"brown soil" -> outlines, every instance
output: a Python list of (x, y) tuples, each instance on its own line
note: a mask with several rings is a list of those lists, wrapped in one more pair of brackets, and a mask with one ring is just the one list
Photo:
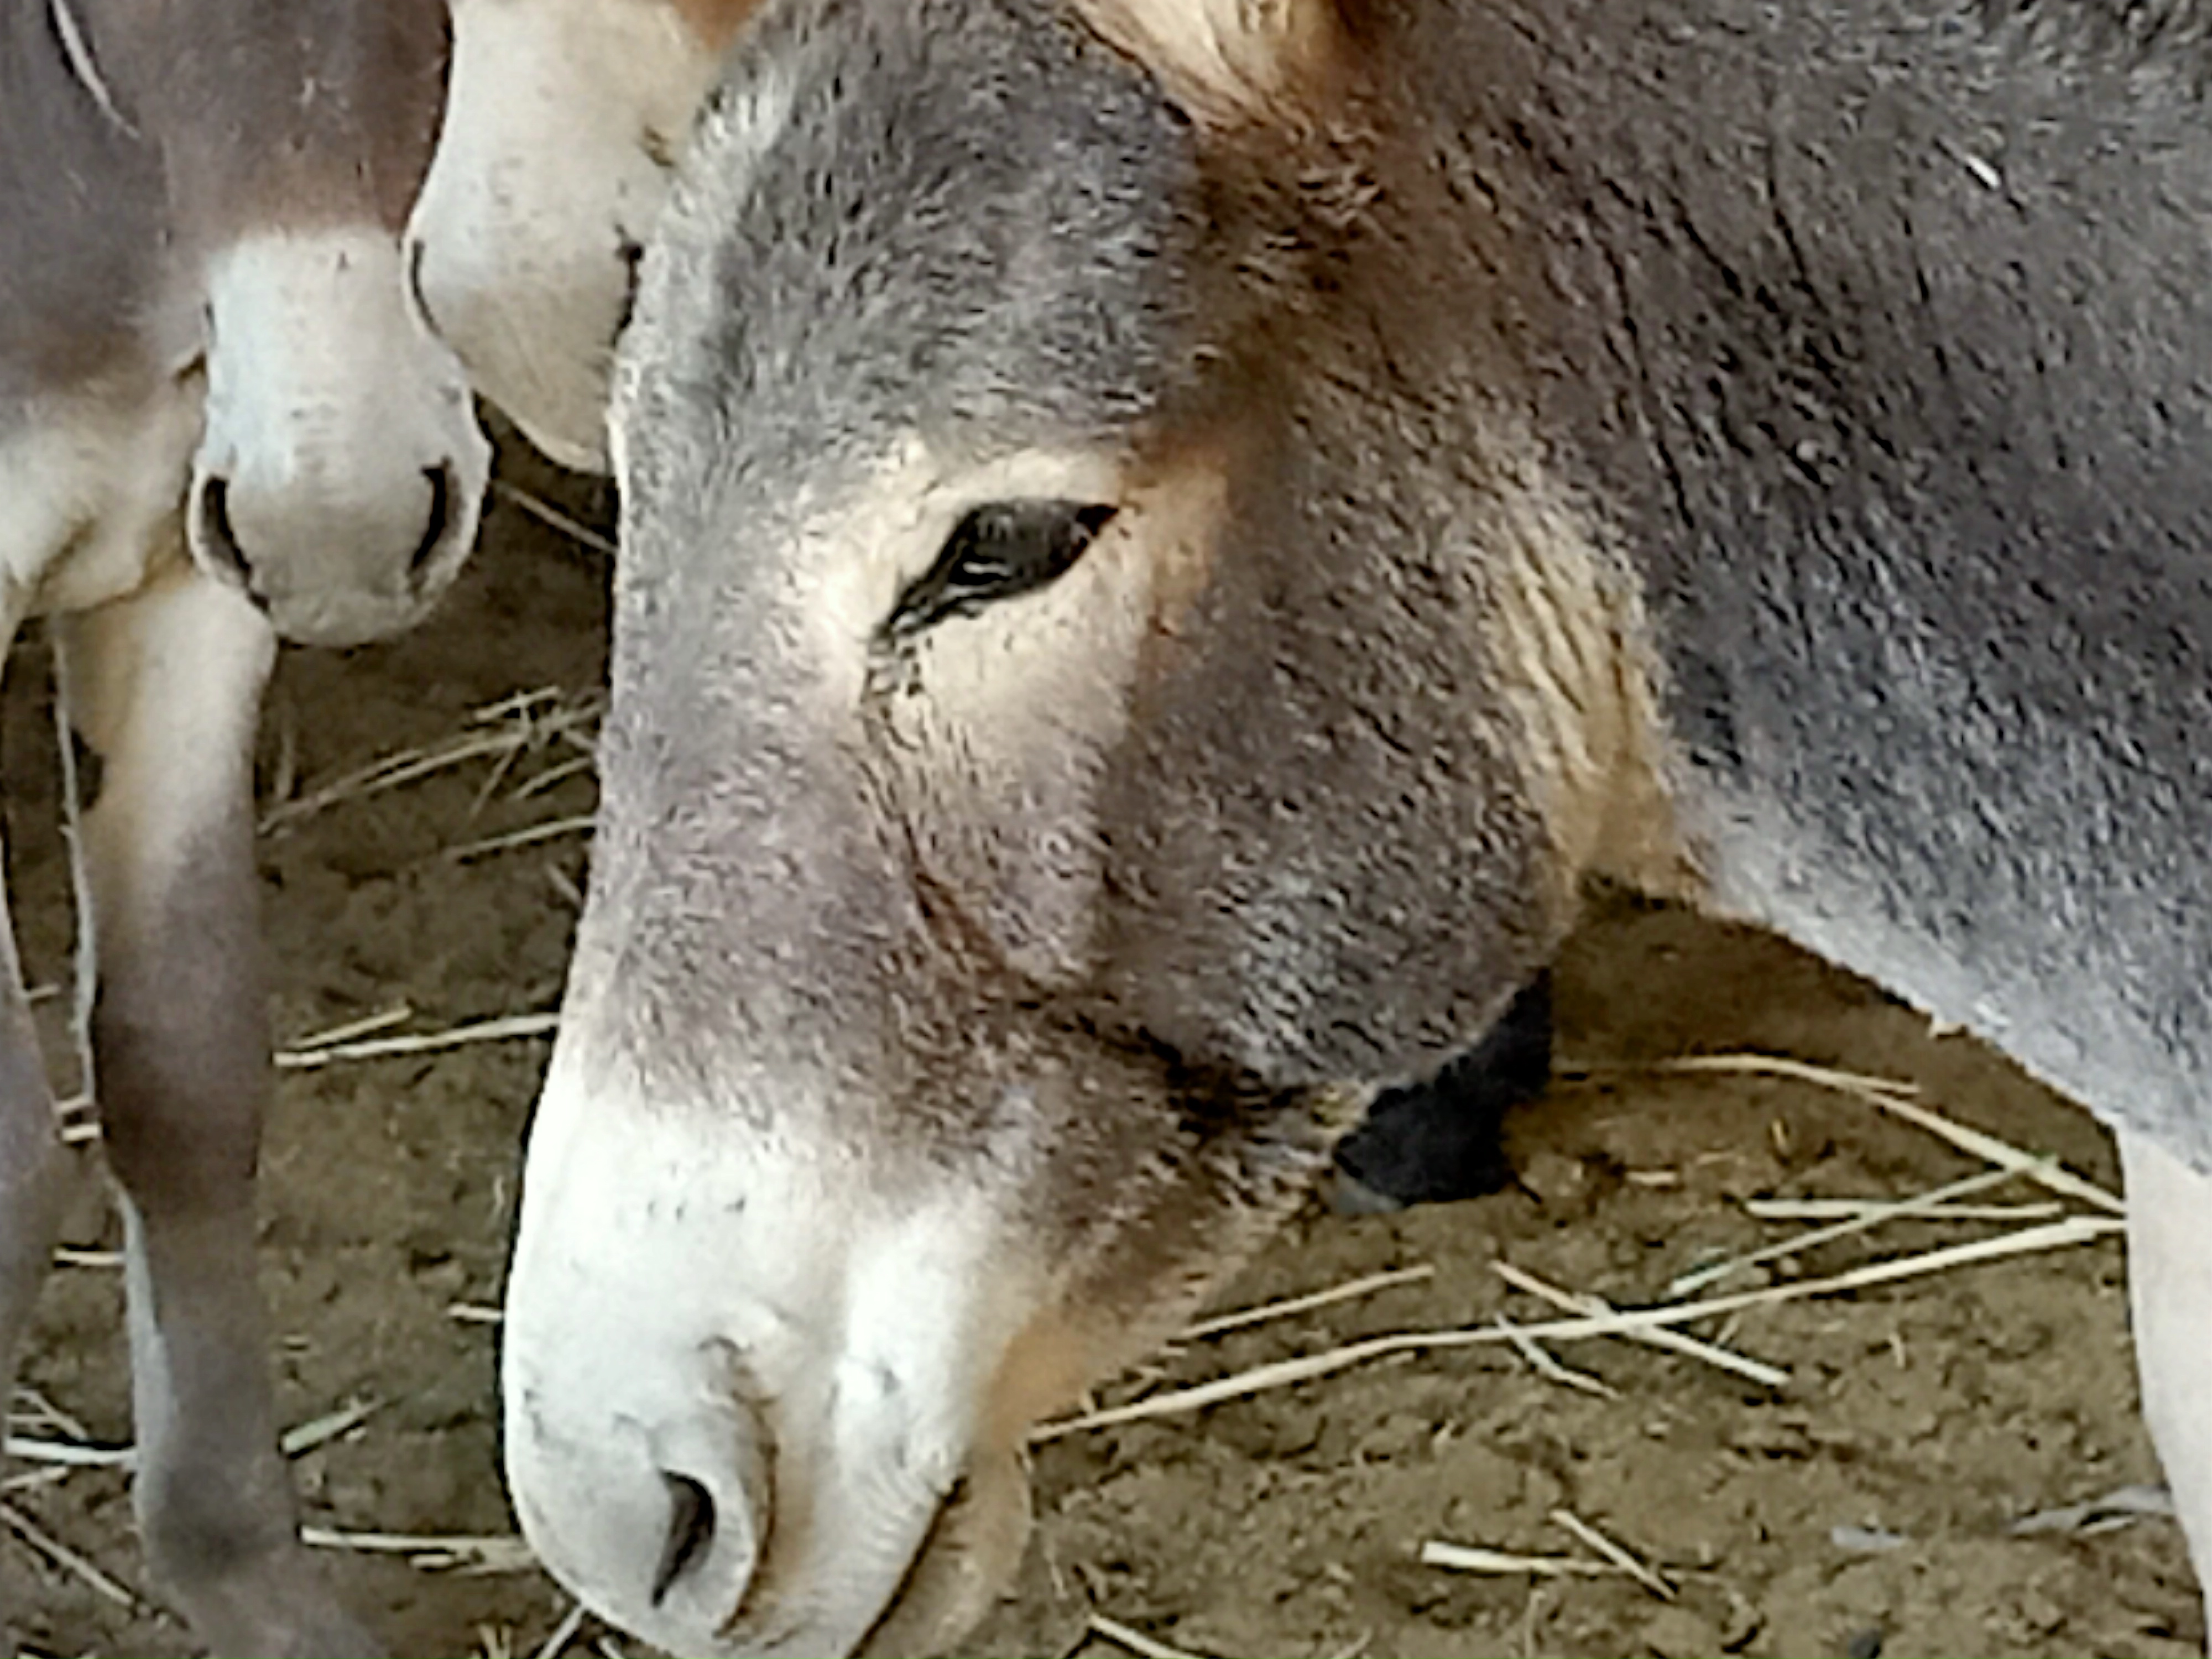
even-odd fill
[[(1611, 1340), (1558, 1345), (1556, 1356), (1608, 1385), (1605, 1398), (1560, 1385), (1501, 1346), (1399, 1358), (1187, 1416), (1062, 1438), (1036, 1457), (1040, 1528), (1014, 1600), (979, 1635), (978, 1653), (1103, 1655), (1122, 1650), (1085, 1627), (1094, 1612), (1194, 1654), (2176, 1654), (2203, 1651), (2203, 1620), (2176, 1528), (2160, 1519), (2089, 1536), (2008, 1536), (2012, 1518), (2157, 1477), (2136, 1411), (2119, 1247), (2110, 1240), (1742, 1314), (1726, 1340), (1791, 1374), (1777, 1391), (1687, 1358)], [(448, 1310), (498, 1300), (522, 1132), (545, 1045), (522, 1040), (283, 1075), (268, 1137), (263, 1229), (283, 1413), (298, 1423), (364, 1398), (380, 1403), (363, 1425), (297, 1462), (311, 1522), (400, 1534), (506, 1534), (513, 1525), (496, 1477), (495, 1328)], [(1350, 1221), (1315, 1210), (1223, 1298), (1241, 1306), (1419, 1262), (1433, 1279), (1187, 1347), (1164, 1364), (1167, 1387), (1384, 1332), (1547, 1316), (1493, 1271), (1499, 1261), (1620, 1304), (1652, 1299), (1686, 1266), (1789, 1235), (1739, 1208), (1750, 1195), (1912, 1195), (1977, 1167), (1923, 1132), (1805, 1085), (1601, 1073), (1560, 1085), (1509, 1127), (1528, 1190), (1399, 1217)], [(459, 864), (444, 849), (471, 837), (589, 810), (588, 780), (480, 805), (484, 763), (335, 808), (264, 844), (280, 1040), (407, 1002), (420, 1029), (554, 1005), (583, 860), (579, 836)], [(1749, 1048), (1917, 1080), (1946, 1111), (2112, 1183), (2114, 1161), (2101, 1131), (1967, 1041), (1778, 945), (1666, 911), (1617, 905), (1592, 920), (1559, 978), (1561, 1054), (1620, 1061)], [(395, 749), (451, 737), (471, 709), (520, 690), (595, 685), (602, 662), (605, 564), (501, 501), (478, 564), (435, 623), (410, 640), (346, 655), (288, 654), (274, 706), (309, 785)], [(125, 1610), (10, 1535), (4, 1572), (19, 1641), (39, 1654), (183, 1654), (190, 1644), (146, 1588), (119, 1474), (91, 1469), (5, 1499), (133, 1591)], [(535, 1574), (460, 1575), (348, 1553), (331, 1561), (347, 1591), (402, 1655), (531, 1654), (568, 1606)], [(53, 814), (46, 658), (34, 641), (12, 663), (4, 728), (15, 915), (34, 985), (65, 975), (70, 925)], [(118, 1274), (73, 1266), (56, 1273), (21, 1377), (102, 1442), (129, 1437)], [(1531, 1554), (1585, 1554), (1554, 1512), (1570, 1511), (1677, 1580), (1671, 1603), (1620, 1577), (1474, 1577), (1419, 1565), (1428, 1539)], [(1817, 1273), (1993, 1230), (1921, 1222), (1812, 1250), (1781, 1274)], [(116, 1244), (94, 1154), (84, 1152), (68, 1243)], [(604, 524), (587, 494), (514, 464), (507, 475)], [(1884, 1528), (1905, 1540), (1879, 1553), (1844, 1548), (1833, 1528)], [(606, 1634), (587, 1622), (571, 1650), (593, 1651)], [(560, 757), (526, 756), (508, 783)]]

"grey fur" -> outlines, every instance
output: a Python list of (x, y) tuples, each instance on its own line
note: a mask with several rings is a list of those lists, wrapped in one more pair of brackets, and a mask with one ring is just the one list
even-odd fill
[[(144, 144), (116, 125), (70, 68), (48, 0), (11, 0), (0, 19), (0, 437), (24, 417), (29, 397), (114, 369), (153, 319), (162, 187), (158, 160)], [(57, 167), (56, 157), (72, 157), (74, 165)]]
[(1686, 746), (1719, 897), (1990, 1040), (2104, 1115), (2212, 1171), (2206, 963), (2212, 961), (2212, 485), (2208, 485), (2212, 197), (2198, 7), (2166, 9), (2173, 44), (2130, 63), (2088, 50), (2102, 12), (2043, 4), (2033, 34), (1932, 7), (1802, 8), (1732, 40), (1708, 26), (1686, 52), (1639, 33), (1631, 61), (1545, 76), (1559, 102), (1538, 153), (1561, 164), (1525, 207), (1575, 231), (1553, 240), (1547, 275), (1575, 299), (1539, 407), (1633, 549), (1673, 682), (1672, 724)]
[[(1389, 718), (1432, 724), (1481, 689), (1467, 511), (1414, 508), (1413, 468), (1468, 495), (1448, 445), (1476, 403), (1522, 411), (1609, 525), (1647, 599), (1717, 881), (1726, 899), (2001, 1042), (2067, 1090), (2212, 1164), (2193, 1092), (2204, 1067), (2212, 794), (2193, 738), (2212, 714), (2212, 489), (2200, 481), (2212, 351), (2212, 144), (2190, 78), (2119, 64), (2049, 38), (1982, 26), (1964, 7), (1427, 9), (1413, 21), (1437, 80), (1400, 94), (1462, 130), (1443, 182), (1462, 198), (1466, 273), (1418, 264), (1340, 306), (1399, 349), (1382, 408), (1345, 394), (1284, 468), (1296, 470), (1300, 533), (1376, 544), (1373, 574), (1343, 560), (1310, 575), (1356, 616), (1341, 650), (1382, 661), (1382, 640), (1451, 672), (1395, 674)], [(772, 155), (718, 181), (711, 136), (649, 287), (627, 420), (634, 493), (622, 653), (632, 673), (697, 672), (667, 631), (742, 640), (758, 629), (776, 562), (696, 555), (702, 545), (768, 549), (802, 491), (836, 489), (882, 434), (920, 428), (976, 451), (1123, 431), (1190, 389), (1205, 329), (1184, 307), (1200, 247), (1189, 138), (1068, 23), (960, 3), (892, 20), (847, 5), (771, 14), (732, 77), (766, 63), (808, 89)], [(1410, 1036), (1313, 1032), (1234, 1056), (1254, 1067), (1394, 1079), (1416, 1070)], [(773, 723), (775, 702), (718, 678), (688, 740), (676, 702), (638, 695), (617, 709), (666, 745), (751, 769), (758, 745), (728, 742), (724, 703)], [(1244, 721), (1234, 755), (1212, 733), (1146, 783), (1131, 766), (1130, 787), (1231, 799), (1184, 768), (1264, 780), (1282, 735)], [(1451, 866), (1423, 877), (1420, 905), (1476, 930), (1522, 879), (1510, 861), (1486, 879)], [(1388, 871), (1345, 872), (1349, 843), (1331, 823), (1300, 849), (1260, 829), (1269, 860), (1322, 871), (1319, 889), (1381, 893)], [(1317, 683), (1309, 708), (1273, 701), (1286, 729), (1345, 724), (1346, 678), (1314, 661), (1325, 640), (1267, 651)], [(1496, 998), (1487, 984), (1435, 1012), (1436, 1042), (1463, 1041)], [(1367, 810), (1395, 762), (1313, 789), (1343, 811)], [(1173, 804), (1149, 793), (1125, 814), (1165, 855)], [(1348, 989), (1353, 1027), (1409, 1024), (1363, 984)], [(1463, 841), (1413, 819), (1359, 853)], [(1353, 234), (1382, 245), (1406, 234), (1386, 196)], [(1396, 606), (1388, 590), (1430, 562), (1445, 586)], [(1221, 668), (1204, 708), (1247, 690), (1248, 659)], [(838, 42), (840, 98), (809, 67)], [(1218, 601), (1224, 627), (1249, 627), (1253, 606)], [(1838, 915), (1894, 916), (1878, 939)], [(1043, 152), (1115, 178), (1030, 165)], [(782, 819), (808, 803), (763, 787)], [(1281, 627), (1321, 631), (1296, 604)], [(1384, 455), (1394, 477), (1349, 477)]]
[[(777, 0), (735, 55), (652, 255), (618, 377), (625, 519), (601, 826), (562, 1040), (580, 1063), (715, 1137), (774, 1136), (776, 1098), (824, 1113), (873, 1180), (982, 1188), (1018, 1214), (1093, 1323), (1147, 1331), (1252, 1241), (1342, 1124), (1316, 1106), (1420, 1075), (1475, 1041), (1572, 920), (1558, 758), (1533, 742), (1522, 690), (1595, 718), (1577, 693), (1649, 671), (1671, 809), (1707, 893), (1985, 1036), (2102, 1115), (2212, 1173), (2205, 966), (2212, 961), (2212, 149), (2202, 8), (1898, 0), (1384, 0), (1343, 8), (1346, 92), (1305, 119), (1239, 133), (1188, 120), (1145, 70), (1044, 0)], [(1018, 784), (987, 792), (939, 726), (927, 674), (849, 703), (809, 607), (849, 511), (908, 438), (975, 462), (1055, 447), (1154, 460), (1230, 432), (1226, 515), (1188, 612), (1141, 650), (1120, 738), (1027, 749)], [(1578, 624), (1540, 673), (1505, 642), (1525, 584)], [(1590, 808), (1619, 833), (1625, 795)]]
[[(0, 436), (14, 428), (31, 397), (79, 392), (89, 380), (121, 372), (126, 386), (183, 372), (203, 351), (197, 263), (245, 227), (283, 212), (301, 225), (362, 212), (402, 221), (428, 163), (434, 124), (392, 121), (386, 105), (434, 112), (443, 52), (422, 47), (438, 14), (410, 0), (371, 19), (333, 9), (302, 21), (297, 7), (257, 0), (218, 8), (175, 4), (117, 7), (114, 0), (9, 0), (0, 10)], [(72, 31), (99, 85), (88, 86), (64, 41)]]

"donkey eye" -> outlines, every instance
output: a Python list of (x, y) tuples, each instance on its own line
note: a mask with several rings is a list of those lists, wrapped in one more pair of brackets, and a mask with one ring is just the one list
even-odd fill
[(884, 628), (892, 640), (910, 638), (950, 617), (973, 615), (988, 604), (1044, 586), (1070, 569), (1118, 509), (1112, 505), (1068, 501), (1023, 501), (986, 504), (971, 510), (954, 527), (931, 569), (908, 586)]

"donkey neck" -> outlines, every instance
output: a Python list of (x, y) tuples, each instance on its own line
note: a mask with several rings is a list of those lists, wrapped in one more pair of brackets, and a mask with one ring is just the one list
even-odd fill
[(2061, 1088), (2212, 1167), (2212, 1139), (2188, 1127), (2211, 1058), (2212, 775), (2202, 760), (2212, 708), (2212, 253), (2202, 232), (2212, 167), (2196, 38), (2110, 47), (2095, 9), (2047, 7), (2044, 33), (1948, 5), (1854, 0), (1771, 8), (1727, 0), (1550, 0), (1494, 9), (1444, 8), (1467, 39), (1427, 60), (1487, 66), (1455, 88), (1461, 165), (1540, 248), (1544, 311), (1530, 331), (1528, 398), (1560, 465), (1597, 504), (1639, 574), (1681, 763), (1678, 789), (1716, 898), (1996, 1040)]

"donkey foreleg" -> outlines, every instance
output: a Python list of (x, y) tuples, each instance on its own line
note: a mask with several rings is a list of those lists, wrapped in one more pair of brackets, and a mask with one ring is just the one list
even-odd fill
[[(12, 1382), (17, 1344), (33, 1313), (48, 1268), (59, 1221), (61, 1151), (51, 1089), (20, 968), (3, 883), (0, 883), (0, 1390)], [(3, 661), (15, 636), (17, 618), (0, 605), (0, 661)]]
[[(2212, 1598), (2212, 1180), (2140, 1134), (2118, 1133), (2128, 1212), (2127, 1261), (2130, 1308), (2143, 1413), (2165, 1471), (2200, 1584)], [(2212, 1634), (2212, 1606), (2208, 1606), (2208, 1634)]]
[(258, 708), (275, 652), (269, 627), (240, 596), (182, 571), (128, 599), (70, 618), (60, 630), (63, 703), (76, 755), (74, 799), (90, 1061), (109, 1159), (122, 1193), (138, 1466), (135, 1499), (150, 1566), (214, 1653), (226, 1656), (368, 1654), (374, 1646), (331, 1597), (299, 1540), (289, 1475), (276, 1446), (255, 1251), (255, 1173), (269, 1064), (252, 811), (251, 757)]
[[(12, 1382), (18, 1342), (33, 1311), (48, 1267), (59, 1219), (61, 1146), (56, 1129), (52, 1099), (21, 971), (3, 884), (0, 883), (0, 1398)], [(0, 623), (0, 657), (3, 657), (13, 627)]]
[(19, 967), (3, 892), (0, 892), (0, 1389), (11, 1378), (17, 1343), (34, 1307), (48, 1267), (59, 1218), (60, 1140), (56, 1132), (53, 1102)]
[(18, 1342), (33, 1312), (49, 1263), (60, 1216), (60, 1140), (56, 1132), (53, 1103), (5, 909), (3, 894), (0, 894), (0, 1399), (13, 1380)]

